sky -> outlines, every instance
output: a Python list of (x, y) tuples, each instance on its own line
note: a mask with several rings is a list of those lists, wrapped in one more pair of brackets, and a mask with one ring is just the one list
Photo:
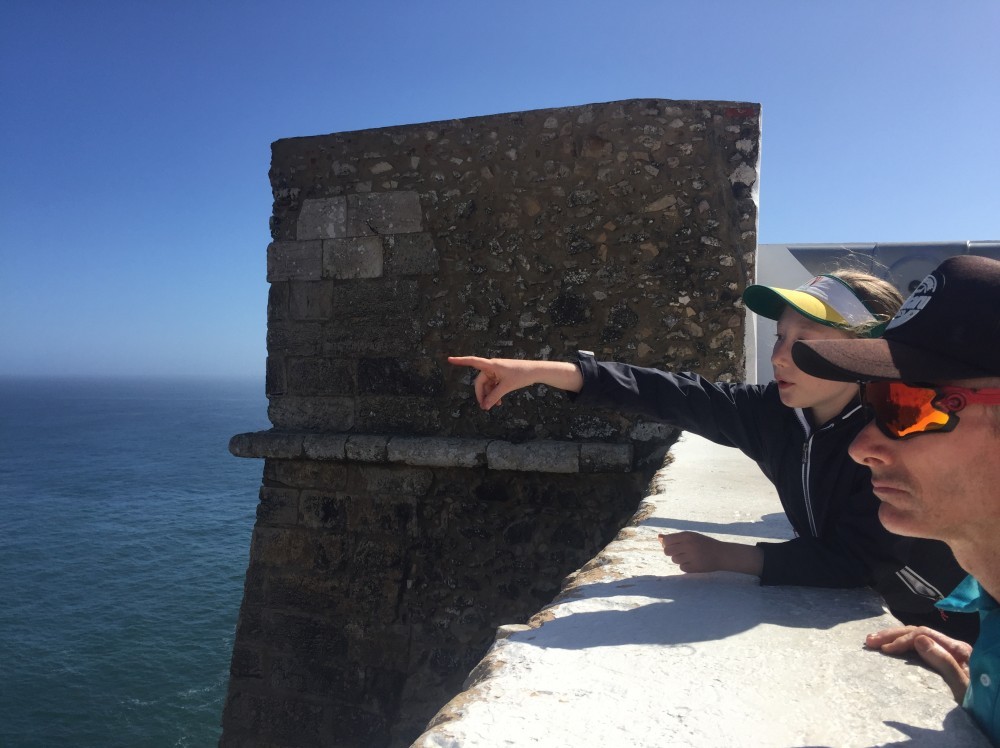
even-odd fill
[(281, 0), (36, 0), (5, 3), (0, 34), (0, 376), (264, 376), (270, 143), (277, 139), (491, 114), (637, 98), (752, 101), (763, 107), (758, 241), (798, 243), (999, 240), (1000, 232), (1000, 3), (995, 0), (759, 0), (505, 0), (496, 3), (471, 0)]

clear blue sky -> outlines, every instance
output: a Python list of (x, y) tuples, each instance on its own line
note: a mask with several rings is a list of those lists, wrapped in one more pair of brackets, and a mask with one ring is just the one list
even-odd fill
[(0, 374), (128, 374), (262, 375), (265, 355), (265, 256), (271, 200), (267, 174), (271, 142), (280, 138), (639, 97), (754, 101), (763, 104), (760, 242), (822, 242), (1000, 240), (1000, 4), (995, 0), (760, 0), (453, 1), (231, 0), (27, 0), (4, 4), (0, 41)]

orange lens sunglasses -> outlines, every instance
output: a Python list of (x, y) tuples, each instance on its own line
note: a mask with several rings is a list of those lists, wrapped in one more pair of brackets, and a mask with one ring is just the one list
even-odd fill
[(1000, 389), (971, 389), (950, 386), (912, 385), (899, 381), (861, 382), (861, 399), (881, 431), (890, 439), (904, 439), (924, 433), (953, 431), (959, 420), (957, 413), (970, 404), (1000, 405)]

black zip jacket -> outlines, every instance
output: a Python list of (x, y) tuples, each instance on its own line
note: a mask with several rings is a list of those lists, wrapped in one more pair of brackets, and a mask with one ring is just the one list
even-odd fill
[(757, 463), (774, 487), (797, 537), (782, 543), (757, 543), (764, 556), (761, 584), (831, 587), (873, 586), (882, 596), (891, 612), (904, 623), (927, 625), (972, 643), (979, 626), (975, 616), (955, 613), (943, 615), (932, 604), (950, 593), (966, 576), (945, 544), (937, 541), (899, 537), (885, 530), (877, 516), (879, 501), (872, 491), (870, 471), (849, 458), (848, 446), (867, 421), (857, 400), (829, 422), (815, 429), (802, 411), (781, 404), (776, 383), (761, 385), (711, 383), (696, 374), (663, 371), (595, 360), (593, 356), (581, 352), (578, 362), (585, 382), (576, 402), (641, 414), (699, 435), (721, 445), (737, 448)]

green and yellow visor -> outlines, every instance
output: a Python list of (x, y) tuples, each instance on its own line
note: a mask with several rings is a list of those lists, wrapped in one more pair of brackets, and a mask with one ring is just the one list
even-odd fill
[(850, 330), (871, 326), (863, 332), (862, 337), (878, 337), (883, 332), (885, 324), (876, 324), (877, 318), (855, 294), (852, 288), (839, 278), (829, 275), (820, 275), (794, 290), (754, 284), (747, 287), (743, 295), (744, 302), (750, 310), (769, 319), (777, 320), (786, 306), (790, 306), (807, 318), (827, 326)]

